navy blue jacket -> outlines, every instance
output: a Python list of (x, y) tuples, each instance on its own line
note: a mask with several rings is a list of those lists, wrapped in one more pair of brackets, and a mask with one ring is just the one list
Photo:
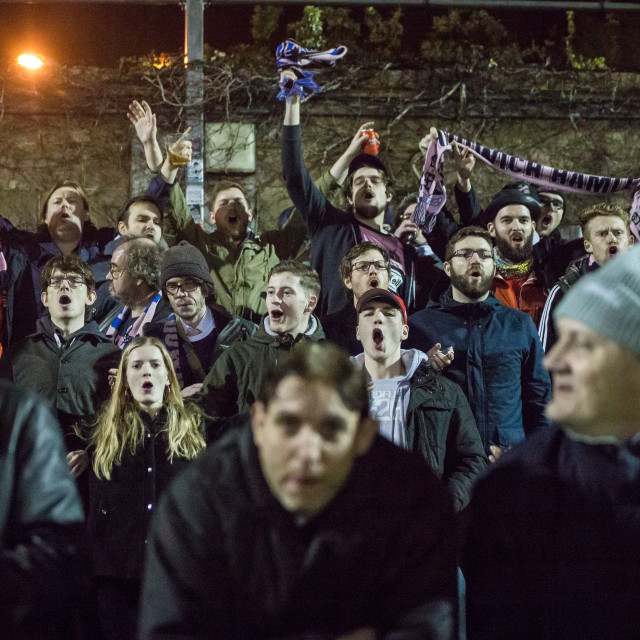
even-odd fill
[(461, 304), (453, 299), (450, 286), (443, 291), (444, 279), (432, 292), (431, 299), (425, 309), (410, 316), (408, 346), (427, 352), (437, 341), (444, 347), (454, 346), (454, 361), (444, 371), (446, 376), (460, 385), (468, 400), (475, 418), (485, 449), (490, 445), (511, 446), (540, 427), (549, 425), (543, 411), (550, 397), (550, 378), (542, 363), (544, 354), (534, 323), (527, 314), (504, 306), (490, 294), (484, 302)]
[[(359, 223), (352, 215), (332, 205), (314, 184), (302, 159), (300, 127), (284, 125), (282, 133), (282, 166), (289, 196), (305, 220), (311, 241), (311, 266), (318, 272), (323, 287), (315, 313), (320, 317), (339, 311), (350, 301), (351, 295), (346, 289), (340, 277), (339, 270), (340, 261), (351, 248), (362, 241)], [(442, 273), (433, 256), (419, 256), (413, 247), (404, 245), (405, 280), (396, 287), (392, 281), (389, 288), (402, 297), (409, 309), (421, 308), (426, 302), (430, 288)]]

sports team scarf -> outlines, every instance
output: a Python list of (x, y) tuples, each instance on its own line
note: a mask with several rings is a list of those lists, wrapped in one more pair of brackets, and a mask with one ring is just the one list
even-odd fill
[(296, 80), (284, 79), (279, 82), (280, 91), (276, 97), (280, 100), (290, 101), (292, 95), (304, 101), (315, 93), (319, 93), (323, 90), (312, 78), (318, 72), (311, 69), (303, 70), (302, 67), (328, 67), (333, 65), (346, 54), (347, 48), (343, 46), (321, 52), (311, 49), (304, 48), (292, 40), (288, 40), (277, 46), (276, 54), (278, 71), (291, 70), (296, 74)]
[(152, 320), (157, 306), (162, 296), (162, 292), (159, 292), (152, 300), (141, 315), (135, 321), (126, 334), (122, 335), (118, 333), (118, 329), (129, 316), (131, 312), (129, 308), (125, 306), (113, 320), (106, 333), (107, 336), (113, 336), (114, 344), (123, 349), (132, 341), (136, 338), (142, 335), (142, 330), (143, 326)]
[(199, 359), (184, 330), (182, 323), (176, 320), (175, 314), (171, 314), (165, 323), (163, 329), (163, 341), (170, 355), (180, 387), (184, 387), (184, 379), (181, 371), (180, 362), (180, 344), (181, 340), (188, 364), (194, 377), (196, 378), (198, 382), (203, 382), (207, 373), (204, 369)]
[(443, 158), (445, 151), (451, 150), (451, 143), (454, 139), (462, 146), (468, 149), (478, 158), (490, 166), (517, 179), (526, 181), (542, 187), (573, 193), (587, 193), (596, 194), (626, 191), (631, 199), (631, 231), (640, 240), (640, 178), (617, 178), (587, 174), (558, 169), (503, 153), (439, 129), (437, 140), (429, 145), (426, 154), (417, 205), (411, 220), (428, 233), (432, 230), (437, 216), (446, 202), (446, 193), (443, 170)]

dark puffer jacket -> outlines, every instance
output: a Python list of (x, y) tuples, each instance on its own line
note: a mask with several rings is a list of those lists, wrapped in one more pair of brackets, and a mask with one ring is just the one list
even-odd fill
[(468, 402), (459, 386), (438, 373), (433, 372), (426, 362), (422, 362), (410, 381), (410, 393), (406, 419), (407, 423), (409, 449), (421, 453), (431, 468), (448, 487), (453, 497), (455, 510), (460, 512), (469, 502), (473, 486), (486, 464), (481, 440)]
[(542, 363), (544, 354), (535, 326), (528, 314), (503, 306), (491, 293), (485, 301), (477, 303), (459, 303), (453, 299), (450, 286), (443, 291), (447, 284), (443, 281), (433, 292), (427, 308), (409, 317), (409, 345), (426, 352), (436, 343), (441, 343), (444, 348), (454, 346), (454, 361), (443, 371), (447, 377), (460, 385), (470, 404), (486, 451), (490, 445), (509, 447), (549, 423), (544, 414), (544, 409), (550, 397), (550, 378)]

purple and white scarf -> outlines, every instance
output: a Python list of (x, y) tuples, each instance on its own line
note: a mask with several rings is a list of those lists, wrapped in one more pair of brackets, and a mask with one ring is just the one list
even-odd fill
[(612, 193), (626, 191), (631, 201), (631, 230), (636, 239), (640, 239), (640, 178), (618, 178), (594, 175), (558, 169), (504, 153), (439, 129), (437, 140), (429, 145), (426, 154), (417, 205), (411, 220), (427, 233), (432, 230), (437, 216), (446, 202), (446, 192), (443, 169), (444, 152), (451, 150), (451, 143), (454, 139), (459, 145), (468, 149), (476, 157), (495, 169), (520, 180), (532, 183), (544, 188), (555, 189), (571, 193), (588, 194)]
[(277, 46), (276, 54), (278, 71), (291, 70), (296, 74), (296, 80), (286, 79), (279, 81), (280, 90), (277, 96), (279, 100), (290, 101), (292, 95), (304, 101), (315, 93), (319, 93), (323, 90), (313, 79), (317, 71), (307, 69), (303, 71), (303, 67), (327, 67), (333, 65), (347, 53), (347, 48), (343, 46), (321, 52), (311, 49), (306, 49), (293, 41), (288, 40)]

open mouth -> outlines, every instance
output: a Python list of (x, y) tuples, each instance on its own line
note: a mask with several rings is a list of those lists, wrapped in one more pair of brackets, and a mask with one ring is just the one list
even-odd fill
[(384, 335), (381, 329), (376, 327), (373, 331), (372, 336), (374, 343), (376, 347), (380, 347), (381, 346), (384, 339)]
[(238, 216), (234, 214), (228, 216), (228, 223), (233, 224), (237, 223), (238, 221)]
[(69, 295), (64, 294), (66, 295), (61, 295), (59, 298), (59, 303), (62, 305), (66, 305), (71, 303), (72, 301)]
[(363, 196), (365, 200), (369, 200), (373, 199), (375, 195), (373, 191), (369, 189), (366, 189), (363, 194)]
[(608, 248), (608, 253), (611, 258), (619, 253), (619, 248), (615, 245), (613, 245)]
[(369, 282), (370, 289), (371, 288), (378, 288), (379, 286), (379, 280), (376, 278), (372, 278)]
[(280, 309), (274, 309), (270, 312), (270, 316), (272, 320), (277, 320), (281, 319), (284, 315), (283, 311)]
[(150, 381), (145, 381), (142, 385), (143, 390), (151, 390), (153, 387), (153, 383)]
[(541, 221), (541, 225), (545, 227), (550, 225), (552, 221), (552, 216), (550, 215), (546, 215), (542, 217)]
[(483, 276), (482, 275), (482, 271), (478, 268), (474, 268), (469, 271), (469, 276), (474, 278)]

